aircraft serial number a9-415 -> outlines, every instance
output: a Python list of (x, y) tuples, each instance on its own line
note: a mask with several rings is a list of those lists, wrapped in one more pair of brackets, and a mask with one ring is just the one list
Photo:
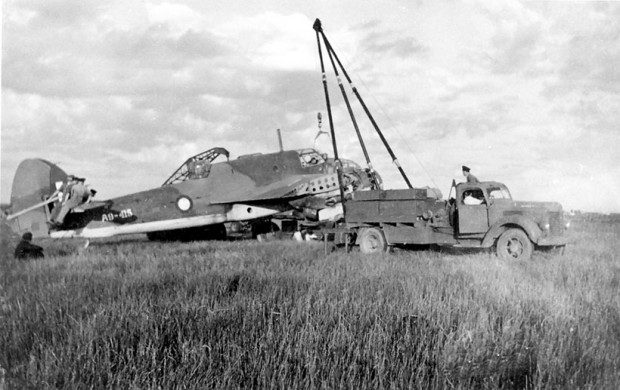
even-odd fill
[[(51, 221), (55, 208), (61, 206), (63, 184), (69, 176), (56, 165), (41, 159), (29, 159), (22, 161), (16, 172), (12, 187), (11, 202), (12, 214), (7, 217), (16, 233), (32, 232), (35, 237), (67, 238), (76, 237), (90, 238), (107, 237), (124, 234), (147, 233), (151, 239), (170, 235), (186, 235), (203, 238), (224, 238), (226, 234), (225, 222), (255, 220), (280, 213), (293, 211), (317, 221), (335, 219), (342, 215), (336, 161), (313, 149), (293, 150), (267, 154), (252, 154), (229, 161), (229, 152), (223, 148), (214, 148), (188, 158), (160, 187), (103, 201), (91, 200), (72, 209), (61, 226), (52, 226)], [(377, 187), (379, 179), (376, 174), (348, 160), (341, 160), (344, 192)], [(218, 156), (227, 160), (214, 163)]]

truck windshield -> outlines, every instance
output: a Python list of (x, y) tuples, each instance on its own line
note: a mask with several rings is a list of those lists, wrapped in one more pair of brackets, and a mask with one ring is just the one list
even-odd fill
[(510, 194), (507, 188), (503, 187), (491, 187), (486, 190), (490, 199), (508, 199), (508, 200), (512, 199)]

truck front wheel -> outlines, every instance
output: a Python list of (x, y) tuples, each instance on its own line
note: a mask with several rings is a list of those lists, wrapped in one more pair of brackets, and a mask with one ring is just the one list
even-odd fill
[(513, 228), (505, 231), (498, 240), (496, 250), (499, 257), (505, 260), (527, 260), (531, 257), (533, 249), (533, 245), (526, 234), (522, 230)]
[(375, 253), (380, 252), (385, 252), (387, 249), (387, 243), (385, 237), (383, 233), (380, 229), (376, 228), (363, 228), (359, 235), (359, 239), (360, 251), (365, 254)]

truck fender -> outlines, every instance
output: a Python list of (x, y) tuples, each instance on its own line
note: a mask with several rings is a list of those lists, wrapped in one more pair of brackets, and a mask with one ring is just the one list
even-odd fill
[(497, 222), (489, 229), (484, 238), (481, 245), (483, 247), (491, 247), (495, 241), (503, 232), (509, 228), (520, 228), (526, 233), (532, 242), (537, 243), (542, 234), (542, 231), (536, 223), (524, 216), (516, 215), (503, 218)]

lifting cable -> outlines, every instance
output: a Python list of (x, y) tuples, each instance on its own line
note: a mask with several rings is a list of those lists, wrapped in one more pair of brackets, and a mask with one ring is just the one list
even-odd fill
[[(399, 130), (399, 126), (395, 125), (389, 114), (385, 110), (382, 106), (380, 102), (375, 99), (372, 94), (371, 97), (375, 104), (383, 115), (387, 119), (391, 126), (402, 142), (403, 145), (407, 148), (409, 152), (415, 159), (422, 169), (426, 174), (435, 187), (435, 188), (439, 188), (433, 177), (426, 167), (414, 152), (407, 141)], [(361, 84), (368, 89), (362, 78), (359, 80)]]

